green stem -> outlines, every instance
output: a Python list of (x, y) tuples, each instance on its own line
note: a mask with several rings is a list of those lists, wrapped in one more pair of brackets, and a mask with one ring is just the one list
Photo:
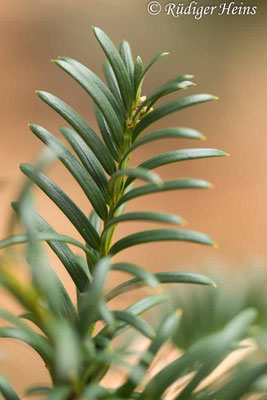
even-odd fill
[[(104, 223), (104, 228), (102, 232), (101, 241), (100, 252), (100, 256), (107, 256), (111, 247), (114, 234), (117, 225), (113, 225), (109, 228), (105, 230), (105, 227), (110, 220), (115, 217), (119, 215), (120, 210), (117, 205), (121, 198), (125, 193), (125, 188), (126, 176), (116, 177), (114, 183), (111, 195), (111, 201), (110, 208), (107, 220)], [(127, 118), (126, 124), (126, 128), (124, 134), (124, 140), (123, 145), (120, 151), (120, 158), (118, 164), (118, 170), (127, 169), (129, 164), (131, 153), (124, 159), (124, 155), (129, 148), (132, 144), (132, 133), (138, 122), (138, 119), (135, 118), (138, 109), (140, 105), (141, 87), (143, 85), (140, 85), (140, 89), (137, 94), (131, 110)]]
[[(105, 221), (104, 228), (109, 221), (113, 218), (119, 215), (119, 211), (116, 207), (119, 201), (124, 194), (125, 193), (125, 189), (124, 185), (126, 180), (126, 176), (122, 176), (115, 179), (113, 187), (113, 191), (111, 194), (111, 203), (109, 212), (107, 220)], [(120, 158), (118, 166), (119, 170), (123, 169), (127, 169), (130, 159), (131, 154), (127, 158), (123, 159), (123, 156), (128, 149), (132, 143), (132, 133), (135, 126), (132, 122), (132, 120), (135, 110), (136, 105), (134, 105), (130, 116), (127, 121), (124, 136), (124, 142), (120, 154)], [(109, 252), (112, 242), (113, 236), (117, 225), (113, 225), (102, 233), (101, 244), (101, 248), (100, 252), (101, 256), (106, 256)]]

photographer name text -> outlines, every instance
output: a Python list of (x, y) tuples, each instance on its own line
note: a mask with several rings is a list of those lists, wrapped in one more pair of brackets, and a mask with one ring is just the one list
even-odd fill
[(244, 15), (251, 16), (256, 15), (257, 11), (257, 5), (252, 5), (244, 4), (244, 2), (238, 3), (233, 1), (229, 2), (223, 2), (218, 5), (201, 5), (196, 1), (192, 1), (187, 4), (180, 2), (178, 3), (170, 2), (163, 6), (157, 1), (151, 1), (147, 7), (148, 12), (152, 15), (158, 15), (164, 11), (167, 16), (171, 16), (177, 18), (184, 15), (192, 15), (196, 19), (200, 19), (204, 16), (210, 16), (216, 14), (220, 16), (226, 15), (224, 16), (246, 16)]

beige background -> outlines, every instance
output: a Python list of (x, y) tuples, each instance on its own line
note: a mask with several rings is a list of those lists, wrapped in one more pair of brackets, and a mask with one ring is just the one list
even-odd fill
[[(266, 257), (267, 219), (266, 100), (267, 40), (266, 17), (267, 5), (264, 0), (245, 0), (246, 4), (258, 4), (257, 16), (208, 16), (198, 21), (191, 17), (172, 18), (162, 14), (156, 17), (150, 16), (146, 10), (147, 1), (111, 0), (0, 0), (0, 14), (1, 144), (0, 151), (1, 229), (2, 235), (9, 215), (9, 202), (14, 199), (22, 177), (18, 168), (19, 163), (32, 161), (43, 145), (29, 132), (27, 122), (39, 123), (57, 135), (63, 120), (38, 99), (34, 93), (35, 89), (47, 90), (58, 96), (78, 110), (95, 129), (96, 125), (92, 110), (92, 102), (83, 90), (68, 76), (48, 61), (60, 55), (68, 55), (80, 60), (102, 76), (101, 63), (104, 57), (90, 29), (91, 25), (100, 26), (117, 43), (124, 37), (129, 40), (135, 55), (141, 54), (146, 64), (156, 53), (169, 50), (171, 54), (154, 67), (144, 87), (144, 95), (169, 78), (181, 73), (193, 73), (198, 86), (186, 94), (208, 92), (220, 96), (220, 101), (189, 109), (164, 120), (156, 127), (185, 126), (197, 128), (208, 136), (208, 142), (180, 141), (155, 142), (136, 151), (131, 164), (136, 165), (145, 159), (161, 152), (184, 147), (213, 147), (221, 149), (231, 154), (231, 158), (186, 162), (164, 167), (157, 171), (165, 178), (186, 177), (204, 178), (215, 184), (215, 189), (211, 191), (175, 192), (147, 197), (130, 202), (128, 210), (166, 210), (183, 216), (188, 222), (188, 228), (202, 231), (211, 235), (219, 245), (219, 250), (188, 244), (168, 244), (146, 245), (125, 251), (116, 259), (134, 261), (152, 270), (179, 268), (177, 269), (203, 270), (205, 266), (221, 262), (228, 268), (241, 267), (256, 258), (264, 261)], [(27, 348), (15, 342), (2, 340), (3, 359), (0, 369), (21, 391), (29, 382), (44, 380), (46, 375), (37, 357)], [(78, 237), (68, 222), (44, 195), (38, 194), (38, 208), (54, 226), (60, 232)], [(83, 209), (87, 213), (89, 209), (85, 198), (71, 176), (58, 164), (50, 174)], [(119, 227), (116, 238), (140, 229), (151, 229), (152, 225), (133, 223)], [(60, 265), (53, 264), (73, 294), (73, 286)], [(11, 306), (10, 300), (2, 296), (2, 307)], [(218, 4), (213, 0), (209, 0), (210, 4)]]

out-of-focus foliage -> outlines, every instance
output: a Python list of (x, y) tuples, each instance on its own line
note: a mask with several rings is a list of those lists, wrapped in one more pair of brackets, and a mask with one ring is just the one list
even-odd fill
[[(231, 273), (227, 272), (223, 273), (222, 269), (218, 269), (216, 273), (209, 271), (208, 275), (212, 275), (217, 284), (216, 290), (196, 288), (192, 291), (190, 287), (184, 288), (179, 288), (179, 291), (171, 291), (172, 295), (172, 300), (176, 307), (181, 307), (184, 311), (178, 334), (176, 336), (176, 343), (179, 348), (186, 350), (195, 340), (219, 330), (237, 314), (247, 308), (254, 308), (257, 312), (257, 317), (255, 322), (257, 327), (253, 333), (253, 337), (257, 339), (262, 348), (266, 347), (262, 339), (267, 330), (267, 304), (266, 281), (266, 275), (263, 268), (252, 265), (252, 268), (237, 269)], [(197, 325), (198, 329), (193, 328)]]

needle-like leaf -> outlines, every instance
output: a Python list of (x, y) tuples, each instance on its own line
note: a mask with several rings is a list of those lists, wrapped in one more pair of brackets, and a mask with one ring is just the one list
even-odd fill
[(126, 213), (112, 219), (106, 224), (104, 229), (103, 232), (107, 229), (113, 225), (123, 222), (135, 221), (139, 221), (158, 222), (170, 224), (184, 224), (184, 220), (180, 217), (175, 215), (163, 213), (156, 212), (152, 212), (146, 211), (148, 212), (134, 212)]
[(213, 400), (221, 398), (222, 399), (233, 400), (240, 399), (249, 392), (255, 382), (257, 382), (260, 377), (266, 374), (267, 370), (267, 364), (266, 362), (248, 368), (244, 370), (239, 371), (231, 380), (227, 382), (218, 390), (208, 395), (208, 400)]
[[(47, 241), (48, 244), (58, 257), (69, 273), (78, 289), (82, 292), (89, 286), (90, 281), (88, 275), (85, 271), (78, 259), (73, 253), (64, 240), (64, 242), (54, 241)], [(42, 218), (38, 215), (37, 223), (37, 227), (40, 232), (47, 232), (56, 233), (50, 225)], [(86, 256), (92, 261), (90, 262), (95, 262), (94, 255), (87, 250), (86, 251)]]
[(80, 330), (83, 335), (86, 335), (91, 324), (97, 321), (101, 315), (101, 313), (103, 318), (103, 311), (112, 321), (113, 319), (112, 315), (104, 302), (104, 295), (103, 293), (105, 281), (107, 277), (107, 274), (111, 267), (110, 261), (110, 257), (103, 257), (96, 266), (93, 273), (93, 281), (91, 285), (89, 290), (81, 298), (80, 307), (80, 317), (81, 319)]
[(119, 52), (120, 52), (121, 57), (123, 60), (129, 75), (131, 83), (132, 81), (133, 83), (134, 73), (134, 65), (132, 53), (130, 45), (126, 40), (123, 40), (121, 43)]
[(137, 56), (134, 67), (134, 85), (135, 93), (137, 94), (137, 98), (141, 87), (141, 86), (143, 79), (143, 64), (142, 60), (140, 56)]
[[(49, 147), (52, 152), (54, 152), (59, 159), (66, 167), (76, 180), (84, 192), (99, 216), (103, 219), (107, 219), (107, 211), (106, 202), (104, 197), (97, 184), (89, 174), (87, 170), (83, 167), (74, 155), (63, 145), (59, 139), (58, 139), (44, 128), (35, 124), (31, 124), (30, 127), (31, 131), (45, 144)], [(106, 181), (103, 182), (103, 186)]]
[(20, 398), (18, 395), (7, 380), (2, 376), (0, 374), (0, 392), (5, 400), (20, 400)]
[[(151, 309), (152, 308), (165, 302), (168, 300), (168, 296), (149, 296), (144, 298), (143, 298), (125, 309), (125, 311), (131, 312), (132, 314), (136, 316), (141, 314)], [(110, 340), (117, 336), (123, 332), (130, 327), (130, 325), (126, 323), (117, 323), (113, 328), (112, 333), (111, 330), (107, 326), (102, 329), (97, 335), (96, 337), (106, 337), (110, 338)]]
[[(139, 363), (133, 367), (129, 377), (123, 385), (119, 388), (118, 394), (123, 398), (129, 398), (137, 385), (141, 383), (143, 379), (144, 373), (148, 368), (151, 364), (156, 355), (165, 342), (169, 339), (177, 328), (181, 319), (181, 312), (182, 311), (178, 310), (163, 320), (158, 330), (154, 339), (145, 353), (141, 355)], [(140, 369), (144, 370), (142, 374), (136, 374), (136, 373)], [(135, 378), (140, 375), (140, 380)]]
[[(160, 284), (181, 283), (202, 285), (216, 286), (215, 282), (209, 278), (200, 274), (185, 272), (169, 271), (171, 272), (162, 272), (153, 274)], [(109, 301), (115, 297), (128, 291), (140, 288), (145, 286), (146, 284), (145, 280), (140, 279), (140, 276), (135, 278), (124, 282), (116, 287), (106, 294), (106, 300)]]
[(47, 104), (63, 117), (73, 128), (84, 140), (94, 153), (105, 170), (110, 175), (116, 171), (116, 166), (112, 157), (105, 145), (86, 121), (71, 107), (55, 96), (49, 93), (42, 91), (36, 91), (37, 95)]
[(86, 144), (84, 140), (71, 128), (67, 127), (62, 127), (60, 130), (63, 135), (70, 144), (78, 156), (85, 168), (94, 180), (102, 192), (105, 198), (107, 199), (107, 184), (108, 180), (100, 164), (94, 154), (91, 150)]
[(119, 162), (119, 151), (118, 147), (116, 143), (113, 139), (111, 132), (101, 111), (97, 105), (95, 103), (94, 108), (94, 109), (97, 121), (100, 131), (100, 132), (105, 143), (115, 161)]
[(107, 60), (105, 60), (103, 64), (103, 69), (106, 80), (111, 91), (117, 100), (123, 110), (126, 119), (126, 113), (121, 96), (119, 86), (116, 77), (112, 68), (109, 61)]
[[(164, 52), (162, 53), (157, 55), (152, 59), (144, 70), (143, 69), (143, 64), (142, 67), (142, 72), (137, 74), (135, 81), (135, 86), (137, 92), (138, 90), (142, 84), (142, 82), (144, 79), (147, 73), (154, 64), (163, 57), (170, 54), (168, 52)], [(139, 59), (136, 63), (141, 64)], [(137, 68), (140, 70), (141, 70), (139, 67)], [(138, 79), (137, 77), (138, 75)]]
[(161, 53), (153, 57), (152, 59), (144, 70), (143, 77), (144, 77), (152, 66), (163, 57), (169, 55), (169, 52), (164, 52), (162, 53)]
[(154, 331), (146, 321), (139, 318), (132, 314), (131, 312), (127, 311), (113, 311), (114, 317), (115, 315), (116, 320), (121, 321), (134, 328), (144, 335), (146, 337), (150, 339), (154, 339), (155, 334)]
[[(89, 216), (89, 220), (99, 235), (100, 235), (101, 231), (102, 221), (94, 210), (92, 210)], [(86, 257), (87, 263), (87, 265), (91, 274), (92, 274), (93, 271), (96, 263), (99, 258), (99, 252), (90, 246), (91, 245), (86, 244), (87, 248), (92, 252), (95, 258), (95, 260), (92, 260), (90, 257)]]
[[(171, 151), (155, 156), (140, 164), (137, 168), (143, 168), (149, 170), (157, 168), (172, 163), (183, 161), (205, 158), (220, 157), (224, 157), (228, 155), (228, 154), (220, 150), (214, 149), (201, 149), (195, 148), (193, 149), (184, 149)], [(125, 186), (129, 185), (135, 178), (129, 177), (126, 182)]]
[(73, 379), (73, 376), (78, 376), (79, 370), (81, 363), (82, 356), (78, 333), (75, 328), (64, 320), (60, 320), (55, 322), (53, 340), (54, 344), (55, 369), (54, 373), (58, 383), (71, 383)]
[(177, 179), (175, 180), (163, 181), (162, 185), (159, 186), (155, 184), (147, 184), (134, 189), (130, 190), (125, 194), (122, 197), (116, 206), (118, 207), (132, 199), (142, 196), (150, 194), (168, 191), (184, 189), (199, 189), (210, 188), (211, 184), (206, 181), (197, 179)]
[(61, 210), (66, 216), (70, 220), (87, 243), (91, 245), (93, 248), (98, 249), (100, 242), (99, 236), (88, 219), (84, 214), (77, 206), (52, 180), (32, 166), (27, 164), (24, 164), (20, 166), (21, 171), (45, 193)]
[(115, 96), (112, 93), (106, 86), (99, 77), (90, 70), (85, 66), (79, 62), (69, 57), (60, 57), (60, 59), (67, 62), (75, 67), (80, 73), (85, 75), (85, 76), (89, 82), (93, 81), (105, 95), (111, 104), (114, 110), (120, 119), (121, 125), (123, 128), (125, 125), (125, 113), (123, 112), (121, 107)]
[(43, 395), (48, 395), (52, 388), (48, 386), (34, 386), (29, 388), (28, 388), (26, 392), (26, 395), (30, 396), (33, 395), (33, 396), (38, 395), (42, 396)]
[[(76, 256), (74, 254), (69, 247), (65, 242), (53, 241), (47, 241), (47, 243), (54, 252), (65, 267), (68, 272), (72, 278), (75, 284), (81, 292), (84, 291), (87, 286), (89, 286), (89, 277)], [(41, 233), (57, 233), (39, 214), (35, 213), (34, 217), (37, 230)], [(12, 205), (13, 209), (19, 214), (19, 203), (13, 202)], [(91, 254), (87, 256), (92, 258), (90, 259), (95, 262), (95, 258)]]
[(0, 330), (0, 337), (5, 338), (10, 338), (15, 339), (24, 343), (25, 343), (31, 347), (37, 352), (48, 366), (52, 359), (53, 358), (52, 349), (49, 343), (44, 336), (32, 331), (33, 333), (29, 334), (22, 330), (17, 328), (7, 327), (2, 327)]
[(98, 28), (94, 27), (93, 30), (96, 37), (107, 57), (112, 67), (118, 83), (120, 90), (121, 96), (123, 100), (126, 110), (129, 111), (133, 101), (133, 90), (127, 70), (121, 57), (116, 47), (106, 34), (102, 30)]
[(143, 168), (129, 168), (125, 169), (121, 169), (112, 175), (109, 181), (108, 185), (108, 189), (109, 193), (112, 193), (119, 177), (127, 176), (134, 180), (135, 179), (141, 179), (155, 184), (159, 186), (160, 186), (161, 182), (162, 182), (160, 178), (157, 174), (149, 172), (147, 169)]
[(210, 101), (216, 99), (216, 97), (208, 94), (198, 94), (190, 96), (171, 101), (157, 108), (152, 112), (147, 115), (142, 119), (140, 123), (138, 123), (133, 133), (133, 139), (136, 140), (139, 135), (149, 126), (153, 123), (162, 118), (170, 114), (188, 107)]
[(169, 81), (151, 93), (147, 98), (139, 107), (137, 110), (134, 118), (136, 119), (140, 114), (141, 109), (145, 107), (146, 107), (146, 112), (148, 112), (151, 108), (158, 100), (167, 95), (182, 89), (187, 89), (188, 87), (195, 86), (193, 82), (186, 80), (180, 77), (176, 78)]
[(114, 139), (118, 146), (122, 145), (123, 139), (123, 130), (119, 119), (117, 115), (112, 106), (108, 100), (105, 95), (93, 81), (88, 82), (87, 78), (82, 74), (72, 65), (64, 61), (60, 60), (54, 60), (54, 64), (55, 63), (77, 81), (86, 91), (92, 98), (101, 110), (105, 118), (112, 133)]
[(135, 233), (131, 235), (125, 237), (121, 239), (112, 246), (110, 250), (110, 254), (114, 255), (123, 250), (130, 247), (141, 244), (162, 241), (183, 241), (209, 245), (214, 247), (214, 243), (210, 237), (202, 233), (193, 231), (178, 229), (159, 229), (157, 230), (151, 230)]
[(122, 163), (129, 154), (134, 150), (145, 144), (155, 141), (163, 139), (177, 138), (192, 139), (200, 139), (204, 140), (205, 136), (199, 132), (193, 129), (181, 127), (176, 128), (169, 128), (160, 130), (146, 135), (135, 141), (128, 149), (124, 154), (120, 163)]
[(65, 385), (56, 385), (49, 393), (47, 400), (65, 400), (70, 395), (71, 389), (69, 386)]
[(151, 287), (154, 287), (158, 286), (159, 282), (156, 276), (148, 271), (144, 269), (133, 264), (125, 263), (117, 263), (112, 265), (112, 270), (120, 271), (133, 275), (146, 284)]
[(140, 168), (152, 169), (175, 162), (189, 160), (204, 158), (217, 157), (224, 157), (228, 154), (220, 150), (215, 149), (211, 149), (188, 149), (176, 150), (165, 153), (154, 157), (140, 164)]
[[(39, 233), (36, 237), (37, 242), (38, 241), (42, 241), (51, 242), (51, 241), (67, 243), (71, 244), (77, 247), (82, 249), (91, 260), (93, 262), (95, 262), (95, 258), (91, 251), (89, 250), (87, 246), (84, 245), (78, 241), (66, 235), (58, 234), (54, 232), (47, 232), (43, 233)], [(14, 235), (0, 241), (0, 249), (2, 249), (8, 247), (12, 245), (27, 243), (29, 242), (29, 238), (28, 238), (27, 234), (17, 234), (19, 235)]]

